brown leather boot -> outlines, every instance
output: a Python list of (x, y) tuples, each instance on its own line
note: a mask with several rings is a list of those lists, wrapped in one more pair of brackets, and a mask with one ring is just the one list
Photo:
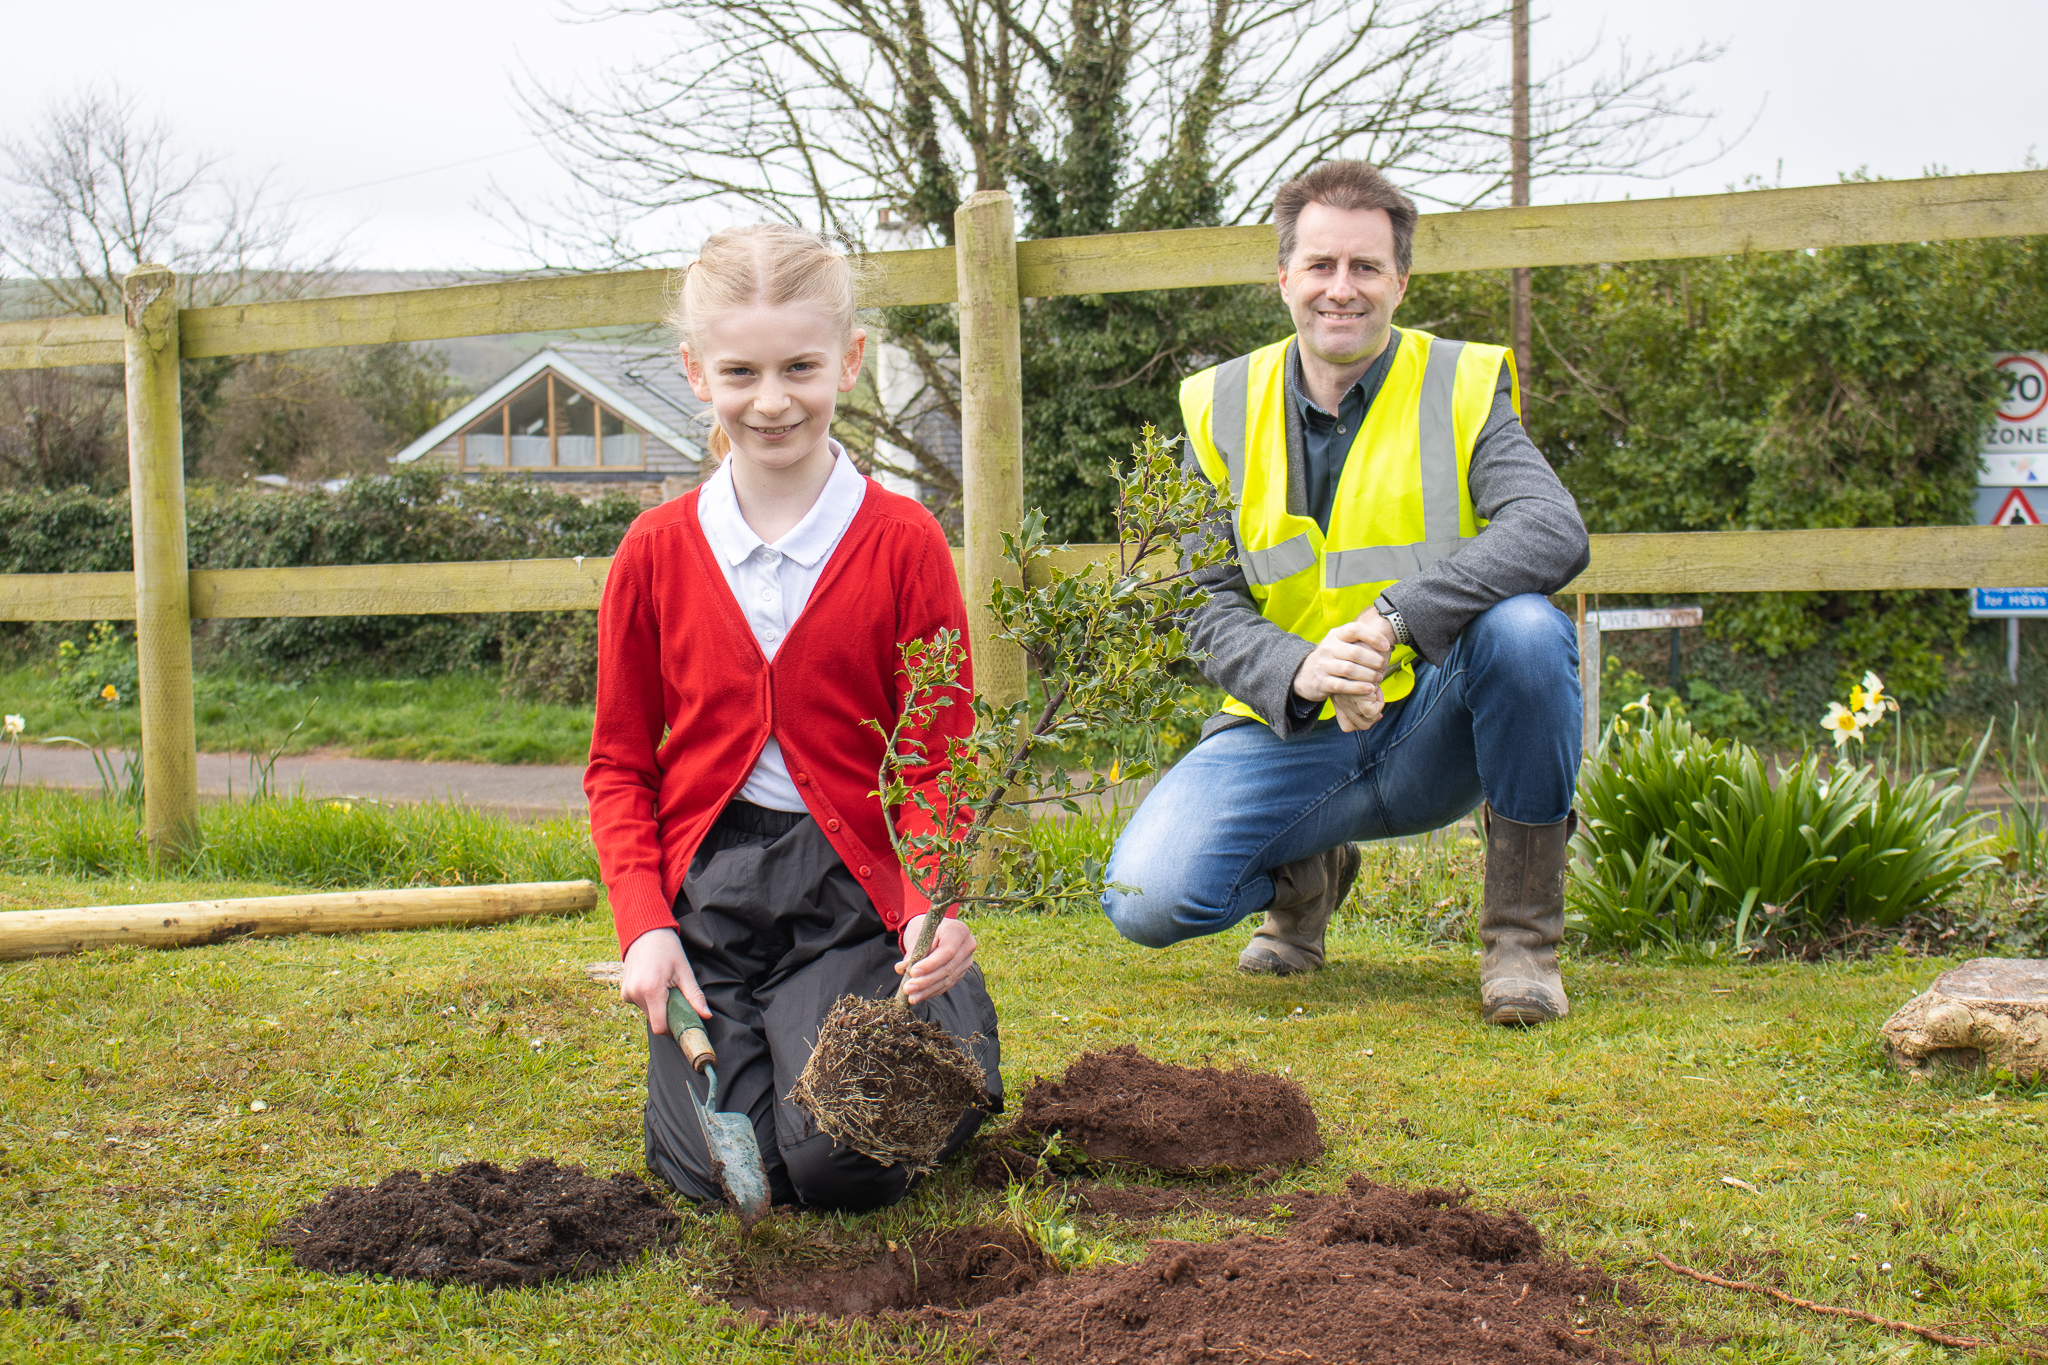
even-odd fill
[(1526, 825), (1504, 818), (1488, 806), (1481, 809), (1487, 837), (1484, 895), (1479, 927), (1483, 948), (1481, 969), (1482, 1015), (1489, 1024), (1530, 1026), (1565, 1017), (1569, 1008), (1555, 952), (1564, 928), (1564, 879), (1568, 843), (1577, 825), (1575, 812), (1553, 825)]
[(1271, 872), (1275, 896), (1266, 908), (1264, 920), (1237, 960), (1241, 972), (1286, 975), (1320, 970), (1325, 964), (1325, 935), (1329, 920), (1351, 891), (1362, 861), (1356, 846), (1347, 841), (1326, 852), (1293, 862)]

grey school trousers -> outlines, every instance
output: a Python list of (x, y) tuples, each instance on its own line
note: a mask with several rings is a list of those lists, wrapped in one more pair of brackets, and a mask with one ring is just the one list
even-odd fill
[[(822, 1017), (843, 994), (878, 998), (893, 993), (901, 979), (893, 969), (903, 949), (810, 816), (770, 810), (735, 801), (723, 812), (695, 856), (674, 908), (682, 945), (714, 1015), (705, 1025), (718, 1057), (719, 1110), (750, 1115), (759, 1142), (774, 1203), (859, 1211), (900, 1201), (913, 1183), (901, 1167), (884, 1166), (822, 1134), (807, 1112), (785, 1099), (811, 1053)], [(645, 1132), (647, 1165), (686, 1197), (703, 1203), (722, 1199), (687, 1086), (702, 1099), (708, 1083), (685, 1063), (673, 1038), (650, 1032)], [(1003, 1102), (996, 1014), (978, 966), (943, 996), (914, 1007), (916, 1015), (937, 1022), (965, 1044), (985, 1072), (990, 1106), (965, 1112), (944, 1153), (950, 1157)]]

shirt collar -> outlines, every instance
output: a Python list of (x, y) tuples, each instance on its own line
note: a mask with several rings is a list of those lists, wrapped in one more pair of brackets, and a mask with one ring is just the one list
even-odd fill
[[(1369, 387), (1374, 394), (1401, 340), (1398, 328), (1390, 331), (1387, 344), (1366, 371), (1341, 398), (1339, 406), (1364, 397)], [(1306, 388), (1298, 340), (1288, 348), (1288, 381), (1292, 386), (1299, 409), (1304, 415), (1317, 415), (1334, 420), (1340, 414), (1327, 412), (1309, 396)]]
[[(861, 475), (836, 439), (827, 438), (834, 460), (832, 470), (816, 501), (801, 520), (773, 548), (809, 570), (837, 545), (865, 496), (867, 479)], [(738, 506), (728, 457), (702, 486), (699, 501), (699, 522), (713, 551), (735, 569), (765, 543), (746, 522)]]

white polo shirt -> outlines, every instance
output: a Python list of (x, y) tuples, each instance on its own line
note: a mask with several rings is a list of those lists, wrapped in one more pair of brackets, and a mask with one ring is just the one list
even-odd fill
[[(762, 541), (742, 516), (732, 482), (730, 457), (702, 484), (698, 505), (699, 521), (737, 604), (741, 608), (765, 657), (771, 661), (807, 602), (833, 552), (865, 497), (867, 482), (836, 440), (827, 439), (835, 464), (815, 503), (801, 520), (774, 545)], [(806, 810), (775, 737), (770, 735), (738, 798), (766, 808), (795, 812)]]

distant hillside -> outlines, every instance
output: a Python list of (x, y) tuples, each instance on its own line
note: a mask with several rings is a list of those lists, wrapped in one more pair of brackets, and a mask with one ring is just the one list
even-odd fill
[[(551, 342), (600, 339), (623, 341), (644, 339), (654, 344), (665, 341), (658, 327), (620, 327), (459, 338), (419, 344), (440, 350), (448, 358), (450, 375), (470, 391), (486, 387)], [(334, 275), (329, 286), (318, 291), (325, 295), (384, 292), (500, 278), (493, 274), (438, 271), (345, 271)], [(0, 279), (0, 321), (38, 316), (40, 294), (29, 280)]]

